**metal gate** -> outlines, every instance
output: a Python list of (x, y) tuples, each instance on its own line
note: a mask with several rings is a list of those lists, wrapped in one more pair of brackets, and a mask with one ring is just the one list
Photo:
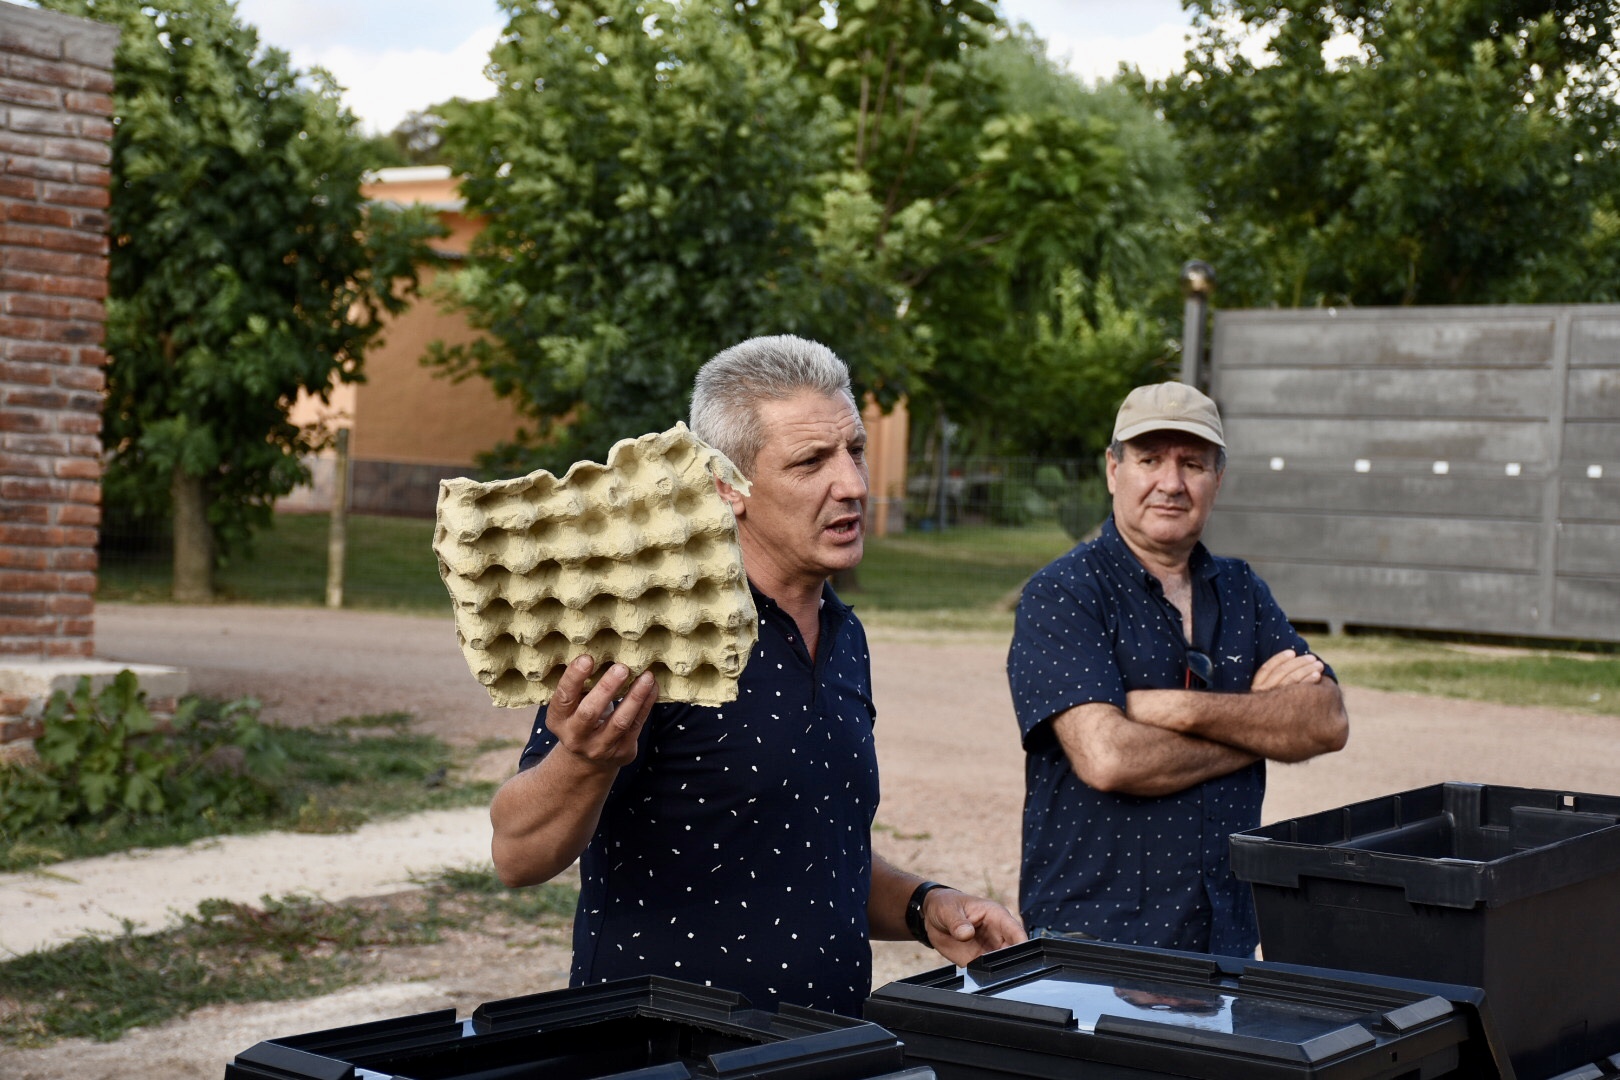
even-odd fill
[(1217, 312), (1214, 319), (1209, 387), (1221, 409), (1231, 458), (1206, 537), (1212, 551), (1246, 558), (1272, 587), (1285, 611), (1297, 621), (1620, 642), (1620, 305), (1526, 306)]

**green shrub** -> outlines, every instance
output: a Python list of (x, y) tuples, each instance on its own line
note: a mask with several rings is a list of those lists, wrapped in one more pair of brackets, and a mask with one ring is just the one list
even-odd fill
[(71, 696), (59, 690), (47, 701), (35, 746), (40, 762), (0, 768), (0, 836), (42, 826), (81, 826), (105, 821), (163, 817), (232, 816), (258, 811), (275, 803), (279, 752), (256, 717), (257, 704), (249, 699), (210, 709), (190, 698), (179, 705), (169, 732), (159, 732), (134, 674), (126, 668), (97, 693), (88, 677), (81, 678)]
[(1113, 508), (1105, 477), (1097, 476), (1084, 479), (1069, 485), (1067, 492), (1057, 503), (1057, 518), (1066, 533), (1076, 541), (1082, 540), (1105, 520)]
[(1035, 488), (1039, 495), (1049, 503), (1059, 503), (1069, 492), (1071, 482), (1061, 466), (1048, 463), (1039, 466), (1035, 473), (1034, 482)]
[(991, 523), (996, 525), (1021, 527), (1049, 516), (1050, 509), (1046, 501), (1032, 484), (1021, 480), (1009, 479), (997, 479), (990, 484), (988, 493), (989, 499), (988, 512)]

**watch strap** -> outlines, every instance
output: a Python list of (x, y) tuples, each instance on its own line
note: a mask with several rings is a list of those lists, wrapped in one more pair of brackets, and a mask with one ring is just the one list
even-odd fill
[(930, 940), (923, 912), (924, 899), (930, 891), (949, 887), (935, 881), (924, 881), (915, 888), (910, 897), (905, 912), (905, 923), (910, 934), (920, 943), (931, 948), (935, 947)]

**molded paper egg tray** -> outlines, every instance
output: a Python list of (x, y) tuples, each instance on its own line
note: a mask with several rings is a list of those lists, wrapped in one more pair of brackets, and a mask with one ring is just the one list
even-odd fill
[(600, 674), (615, 660), (634, 672), (653, 671), (661, 700), (717, 705), (737, 698), (737, 682), (757, 637), (757, 616), (745, 575), (734, 515), (714, 486), (718, 477), (747, 494), (748, 482), (728, 459), (678, 423), (670, 430), (615, 443), (605, 464), (578, 461), (560, 480), (543, 469), (519, 478), (483, 483), (460, 477), (440, 483), (433, 545), (441, 576), (453, 601), (457, 637), (470, 669), (498, 706), (520, 707), (548, 702), (567, 664), (582, 653), (593, 656)]

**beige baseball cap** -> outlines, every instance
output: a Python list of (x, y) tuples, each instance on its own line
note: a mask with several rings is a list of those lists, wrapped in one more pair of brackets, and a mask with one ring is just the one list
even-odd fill
[(1119, 409), (1113, 433), (1113, 439), (1124, 442), (1154, 431), (1171, 430), (1190, 433), (1224, 448), (1225, 444), (1220, 417), (1214, 401), (1192, 386), (1178, 382), (1166, 382), (1138, 387), (1130, 392)]

